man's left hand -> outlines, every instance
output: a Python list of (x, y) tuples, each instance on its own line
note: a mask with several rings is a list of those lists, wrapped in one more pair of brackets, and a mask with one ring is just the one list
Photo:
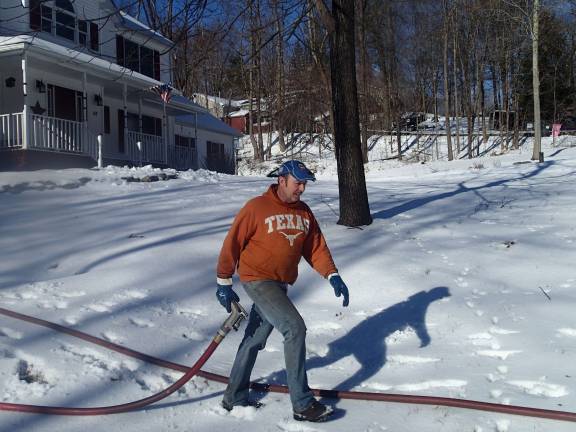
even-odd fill
[(349, 292), (347, 287), (340, 276), (336, 273), (329, 276), (329, 281), (334, 290), (336, 297), (343, 296), (343, 306), (346, 307), (349, 305)]

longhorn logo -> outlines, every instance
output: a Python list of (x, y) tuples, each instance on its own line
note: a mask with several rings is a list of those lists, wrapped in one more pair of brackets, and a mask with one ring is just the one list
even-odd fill
[(289, 242), (291, 247), (293, 247), (294, 243), (294, 241), (298, 236), (302, 234), (302, 232), (297, 232), (299, 233), (292, 235), (284, 233), (286, 232), (278, 231), (287, 238)]

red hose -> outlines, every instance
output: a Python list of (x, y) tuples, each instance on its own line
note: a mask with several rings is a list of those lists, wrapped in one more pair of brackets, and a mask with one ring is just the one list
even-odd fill
[[(135, 402), (110, 407), (80, 408), (49, 407), (4, 403), (0, 403), (0, 410), (68, 415), (93, 415), (119, 413), (143, 407), (166, 397), (182, 386), (194, 375), (226, 384), (229, 380), (223, 376), (199, 370), (212, 354), (219, 343), (213, 341), (192, 368), (164, 360), (138, 352), (76, 330), (72, 329), (47, 321), (5, 309), (0, 307), (0, 314), (53, 329), (144, 361), (152, 364), (186, 373), (178, 381), (168, 388), (157, 394)], [(314, 389), (314, 395), (322, 397), (390, 402), (442, 406), (477, 410), (563, 421), (576, 422), (576, 413), (509, 405), (505, 405), (460, 399), (430, 396), (405, 395), (384, 393), (377, 393)], [(288, 393), (287, 386), (251, 383), (251, 387), (260, 391), (268, 391), (280, 393)]]

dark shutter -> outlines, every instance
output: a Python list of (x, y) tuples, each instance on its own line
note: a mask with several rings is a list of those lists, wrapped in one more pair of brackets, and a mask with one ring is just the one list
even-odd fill
[(29, 4), (30, 12), (29, 11), (30, 28), (33, 30), (41, 30), (41, 0), (30, 0)]
[(98, 24), (94, 23), (90, 23), (90, 48), (94, 51), (99, 51), (99, 29)]
[(160, 56), (159, 52), (155, 51), (154, 52), (154, 79), (158, 80), (159, 82), (160, 78)]
[(110, 106), (104, 106), (104, 133), (106, 134), (110, 134), (111, 130)]
[(121, 66), (125, 66), (124, 45), (124, 38), (121, 36), (117, 35), (116, 38), (116, 48), (117, 64)]

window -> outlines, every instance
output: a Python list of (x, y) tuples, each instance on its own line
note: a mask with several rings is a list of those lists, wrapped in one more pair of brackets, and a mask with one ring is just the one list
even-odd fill
[(158, 80), (160, 79), (160, 56), (159, 52), (140, 45), (121, 36), (117, 35), (116, 38), (116, 63), (120, 65), (142, 74)]
[(162, 120), (159, 118), (143, 115), (142, 116), (142, 133), (152, 135), (158, 136), (162, 136)]
[(78, 20), (78, 41), (79, 45), (86, 47), (88, 47), (88, 27), (87, 22), (82, 20)]
[(72, 2), (71, 0), (55, 0), (52, 6), (48, 5), (46, 0), (30, 0), (30, 13), (29, 11), (30, 27), (32, 30), (45, 32), (68, 40), (78, 44), (80, 46), (89, 48), (93, 51), (99, 51), (99, 32), (98, 25), (84, 20), (77, 19)]
[(140, 72), (145, 75), (150, 77), (154, 77), (154, 51), (150, 49), (145, 47), (140, 47)]
[(75, 40), (75, 29), (76, 21), (75, 16), (67, 12), (55, 10), (56, 20), (56, 35), (67, 39), (73, 41)]
[(48, 116), (79, 122), (84, 121), (84, 96), (82, 92), (71, 89), (50, 84), (47, 84)]
[(125, 55), (124, 63), (125, 67), (135, 71), (140, 71), (139, 45), (131, 41), (125, 39), (125, 45), (124, 49)]
[(41, 8), (41, 30), (45, 32), (52, 33), (52, 10), (51, 8), (44, 5), (42, 5)]
[(224, 159), (225, 154), (224, 149), (224, 144), (207, 141), (207, 156), (209, 160), (220, 160)]
[(175, 146), (180, 147), (194, 149), (196, 148), (196, 139), (192, 137), (188, 137), (179, 135), (175, 135)]
[(70, 0), (55, 0), (55, 3), (56, 7), (67, 11), (73, 13), (74, 13), (74, 9)]

